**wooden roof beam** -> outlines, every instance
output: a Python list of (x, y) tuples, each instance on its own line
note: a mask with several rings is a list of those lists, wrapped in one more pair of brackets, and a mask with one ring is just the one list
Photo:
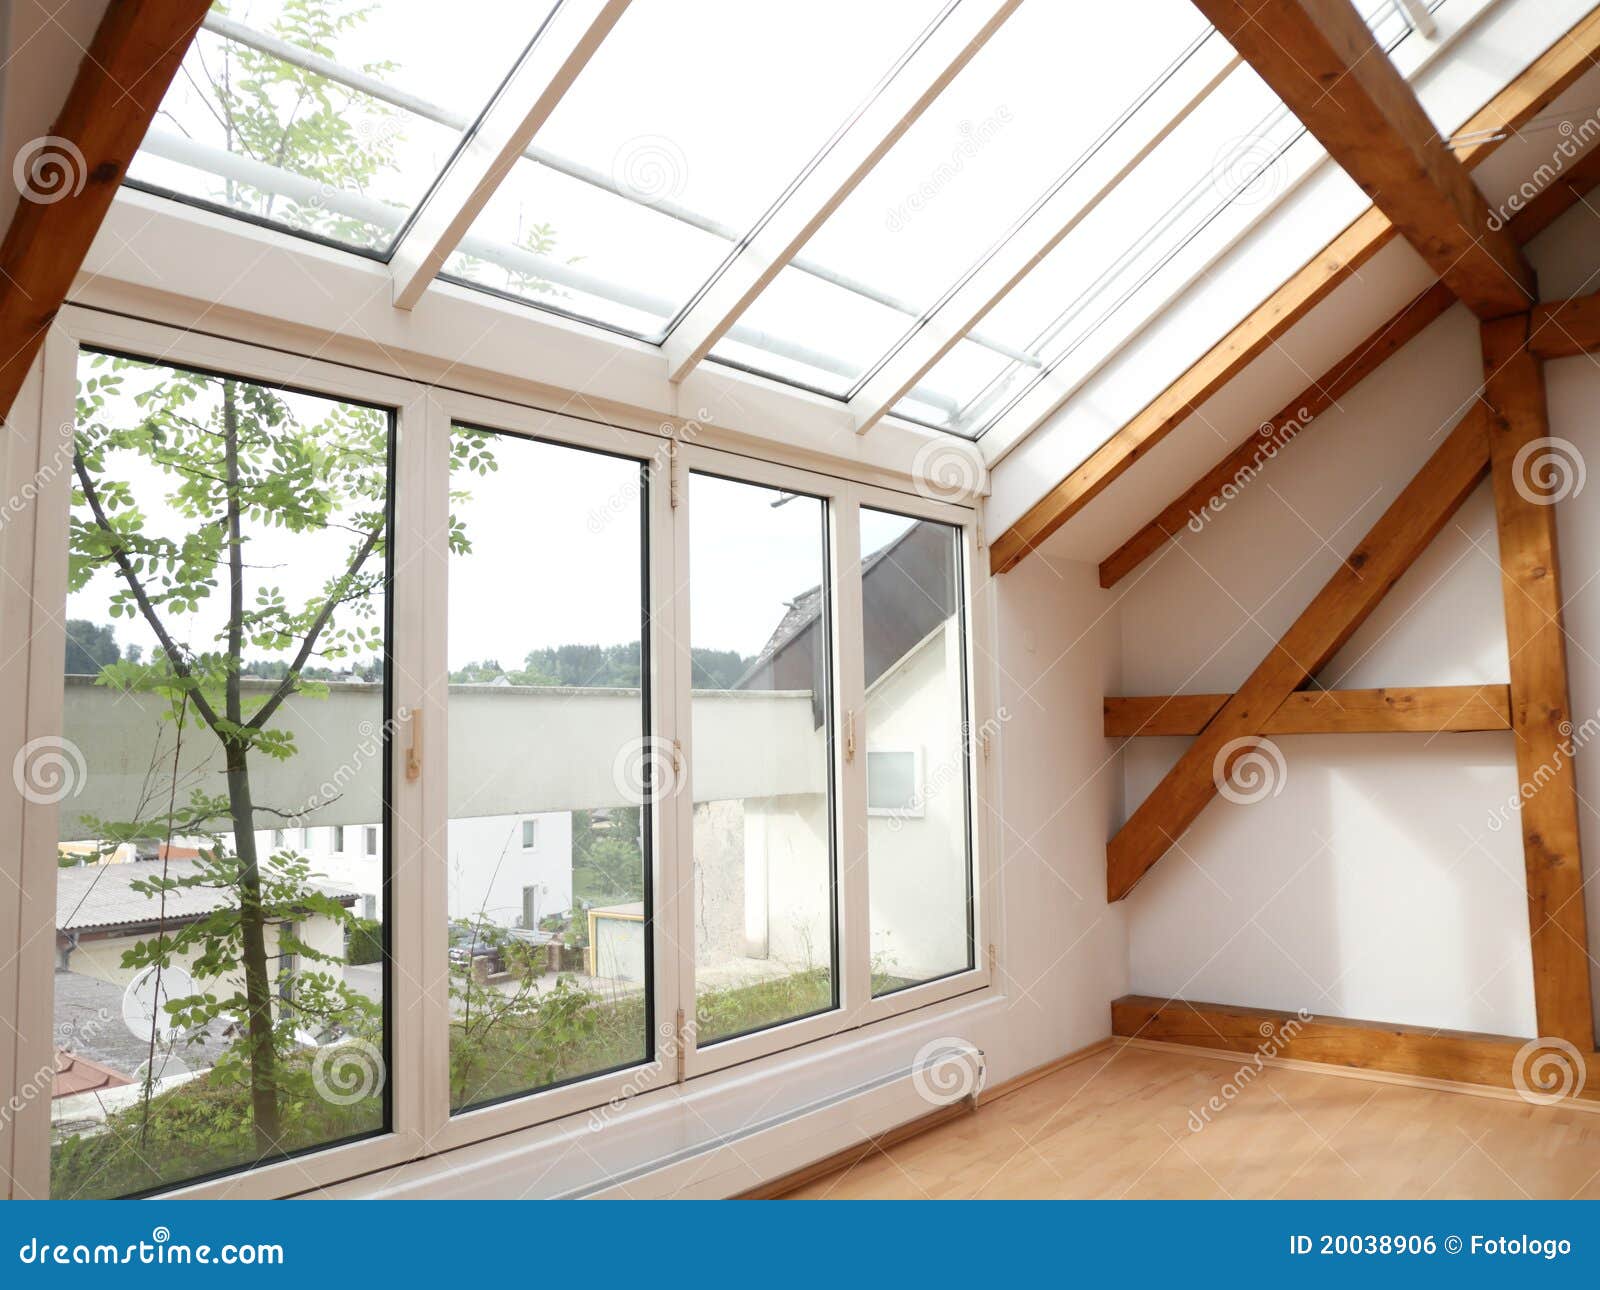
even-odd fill
[(1440, 136), (1417, 97), (1350, 0), (1195, 0), (1195, 4), (1245, 59), (1468, 307), (1485, 320), (1526, 311), (1538, 295), (1534, 272), (1463, 166)]

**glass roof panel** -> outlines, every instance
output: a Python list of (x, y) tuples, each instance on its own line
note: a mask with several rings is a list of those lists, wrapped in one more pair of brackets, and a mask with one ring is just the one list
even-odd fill
[(947, 9), (947, 0), (899, 0), (894, 4), (862, 4), (857, 0), (815, 0), (802, 7), (753, 4), (746, 0), (634, 0), (495, 196), (445, 269), (448, 275), (655, 340), (877, 88)]
[[(985, 333), (1028, 357), (1023, 362), (966, 340), (953, 347), (924, 377), (924, 385), (944, 395), (939, 407), (908, 397), (893, 408), (898, 416), (969, 437), (980, 435), (1044, 372), (1069, 360), (1113, 314), (1147, 313), (1161, 306), (1162, 288), (1188, 281), (1233, 230), (1251, 222), (1265, 205), (1326, 154), (1253, 70), (1238, 67), (982, 320)], [(1392, 51), (1411, 29), (1390, 0), (1368, 0), (1363, 7), (1381, 44)], [(1233, 218), (1226, 228), (1218, 220), (1225, 211)]]
[(462, 139), (555, 7), (553, 0), (453, 0), (445, 22), (433, 0), (245, 0), (213, 6), (128, 171), (131, 183), (383, 256), (445, 167)]
[(843, 396), (968, 269), (987, 255), (1049, 189), (1149, 86), (1168, 75), (1208, 29), (1191, 0), (1143, 0), (1136, 24), (1125, 6), (1040, 3), (1035, 0), (1014, 13), (807, 243), (801, 257), (873, 286), (879, 298), (865, 307), (850, 304), (836, 292), (817, 292), (796, 268), (782, 273), (741, 319), (746, 328), (786, 340), (795, 348), (828, 351), (837, 370), (795, 374), (795, 362), (778, 363), (731, 336), (713, 355)]

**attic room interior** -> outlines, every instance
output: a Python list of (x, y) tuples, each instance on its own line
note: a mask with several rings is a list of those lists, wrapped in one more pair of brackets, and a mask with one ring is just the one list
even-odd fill
[(893, 0), (457, 0), (115, 0), (13, 0), (2, 6), (0, 257), (0, 759), (0, 1167), (8, 1199), (1578, 1200), (1599, 1197), (1600, 699), (1600, 422), (1600, 9), (1582, 0)]

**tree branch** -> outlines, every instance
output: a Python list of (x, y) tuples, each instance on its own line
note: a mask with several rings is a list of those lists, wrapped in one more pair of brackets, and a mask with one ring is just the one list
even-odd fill
[(217, 731), (220, 719), (203, 694), (178, 645), (171, 637), (127, 557), (121, 536), (110, 523), (88, 471), (81, 452), (74, 450), (74, 470), (98, 528), (112, 539), (111, 553), (144, 618), (161, 645), (176, 674), (184, 681), (192, 702), (208, 725)]
[(384, 531), (385, 523), (381, 521), (369, 532), (341, 580), (336, 592), (329, 595), (307, 633), (282, 682), (249, 722), (246, 728), (260, 730), (280, 705), (297, 687), (300, 672), (312, 655), (317, 639), (328, 624), (337, 605), (342, 603), (345, 589), (355, 577), (371, 554)]

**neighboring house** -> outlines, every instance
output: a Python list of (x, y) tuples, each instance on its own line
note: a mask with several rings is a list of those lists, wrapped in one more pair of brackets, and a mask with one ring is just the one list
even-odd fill
[[(531, 926), (546, 915), (566, 912), (572, 906), (572, 815), (566, 811), (456, 818), (448, 824), (448, 913), (453, 920), (483, 917), (507, 927)], [(361, 917), (374, 920), (383, 918), (383, 829), (375, 823), (266, 829), (257, 834), (258, 852), (263, 855), (288, 850), (310, 861), (312, 873), (350, 890), (355, 896), (354, 910)]]
[[(179, 887), (156, 897), (134, 888), (135, 881), (161, 878), (180, 879), (198, 874), (199, 864), (190, 858), (76, 866), (59, 870), (57, 886), (56, 947), (58, 971), (91, 977), (124, 988), (137, 972), (122, 966), (123, 953), (164, 930), (170, 933), (236, 903), (233, 892), (208, 886)], [(303, 943), (338, 959), (344, 958), (343, 927), (323, 915), (311, 914), (294, 922), (295, 933)], [(320, 881), (313, 886), (350, 909), (357, 902), (357, 893)], [(276, 956), (280, 923), (268, 926), (268, 954)]]
[[(877, 967), (915, 980), (940, 975), (967, 961), (967, 785), (961, 721), (964, 666), (948, 527), (914, 524), (862, 562), (863, 599), (871, 608), (863, 635), (867, 708), (857, 724), (867, 763), (872, 947)], [(772, 705), (757, 728), (769, 746), (758, 762), (778, 767), (776, 791), (731, 797), (700, 784), (699, 769), (707, 754), (697, 747), (695, 800), (696, 938), (703, 970), (719, 963), (759, 980), (763, 964), (795, 969), (825, 962), (831, 936), (815, 893), (827, 887), (828, 800), (825, 785), (793, 769), (826, 764), (822, 671), (828, 658), (821, 620), (821, 587), (797, 595), (729, 698), (766, 696)], [(637, 960), (632, 928), (619, 919), (595, 919), (595, 962), (623, 964)], [(783, 723), (779, 710), (793, 703), (809, 704), (810, 722)], [(697, 714), (714, 720), (715, 692), (697, 689)]]

